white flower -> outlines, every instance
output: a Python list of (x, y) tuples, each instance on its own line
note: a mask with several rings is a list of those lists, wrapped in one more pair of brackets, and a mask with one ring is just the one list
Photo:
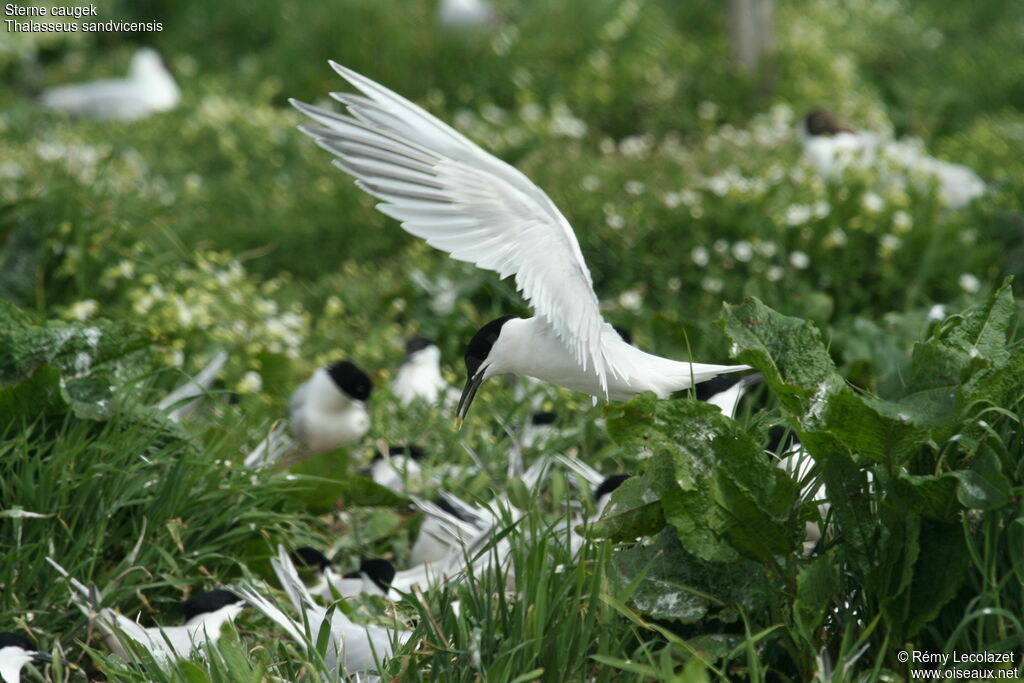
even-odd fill
[(698, 116), (702, 119), (708, 120), (716, 118), (719, 110), (718, 105), (710, 101), (702, 101), (698, 106)]
[(621, 294), (619, 298), (619, 302), (622, 307), (628, 310), (637, 310), (641, 307), (643, 302), (641, 294), (635, 290), (629, 290)]
[(782, 267), (774, 265), (767, 269), (766, 276), (769, 281), (776, 282), (780, 281), (784, 275), (784, 271)]
[(902, 241), (898, 236), (887, 234), (880, 239), (880, 246), (882, 251), (890, 253), (896, 251), (901, 246)]
[(806, 253), (799, 251), (794, 251), (789, 256), (789, 261), (792, 266), (797, 269), (800, 270), (806, 269), (810, 264), (810, 259)]
[(865, 210), (870, 213), (878, 213), (883, 210), (885, 206), (885, 202), (883, 198), (874, 192), (866, 192), (862, 198), (862, 205)]
[(702, 279), (701, 286), (704, 290), (710, 293), (718, 293), (722, 291), (724, 285), (721, 279), (708, 276)]
[(847, 234), (840, 228), (834, 228), (828, 235), (826, 239), (828, 243), (834, 246), (839, 247), (845, 246), (847, 242)]
[(646, 190), (646, 185), (641, 181), (632, 180), (627, 182), (625, 185), (625, 191), (629, 194), (636, 196), (641, 194)]
[(597, 176), (590, 174), (583, 176), (581, 184), (584, 190), (591, 192), (596, 191), (600, 186), (600, 182)]
[(829, 215), (831, 211), (831, 206), (826, 200), (820, 200), (815, 202), (812, 208), (813, 213), (815, 218), (823, 218)]
[(737, 261), (744, 262), (749, 262), (753, 256), (753, 248), (750, 242), (741, 239), (732, 245), (732, 255)]
[(719, 239), (714, 242), (712, 246), (715, 252), (719, 254), (726, 254), (729, 250), (729, 243), (723, 239)]
[(944, 305), (940, 304), (934, 304), (929, 310), (927, 314), (927, 319), (930, 321), (942, 321), (946, 316), (946, 309)]
[(682, 200), (681, 194), (676, 192), (668, 192), (662, 197), (663, 204), (670, 209), (675, 209), (681, 204)]
[(969, 273), (965, 273), (959, 276), (958, 283), (961, 289), (968, 293), (976, 293), (980, 287), (980, 282), (977, 277)]
[(706, 247), (698, 246), (692, 249), (690, 256), (695, 265), (701, 267), (706, 266), (709, 262), (709, 253)]
[(262, 388), (262, 376), (257, 371), (248, 371), (236, 385), (236, 391), (241, 394), (258, 393)]
[(910, 215), (906, 211), (900, 210), (893, 214), (893, 225), (897, 233), (902, 233), (907, 231), (913, 226), (913, 221)]
[(794, 204), (787, 208), (785, 216), (785, 221), (787, 225), (792, 226), (800, 225), (807, 222), (812, 216), (812, 207), (800, 204)]
[(98, 312), (99, 306), (97, 302), (92, 299), (86, 299), (73, 303), (68, 310), (68, 315), (72, 318), (79, 321), (84, 321), (93, 316)]

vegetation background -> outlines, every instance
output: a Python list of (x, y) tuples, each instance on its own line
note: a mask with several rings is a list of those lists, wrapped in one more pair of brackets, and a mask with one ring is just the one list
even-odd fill
[[(163, 22), (160, 34), (0, 34), (0, 283), (0, 629), (17, 630), (114, 680), (252, 681), (317, 675), (322, 664), (253, 615), (242, 618), (218, 655), (143, 674), (107, 657), (44, 558), (53, 554), (77, 577), (101, 586), (105, 603), (155, 624), (176, 622), (175, 603), (197, 590), (265, 574), (276, 542), (329, 548), (346, 570), (365, 555), (387, 555), (401, 565), (419, 521), (403, 504), (365, 506), (353, 474), (381, 444), (417, 441), (430, 451), (428, 471), (468, 498), (507, 489), (529, 515), (511, 529), (516, 592), (507, 597), (504, 577), (488, 574), (399, 603), (400, 615), (419, 618), (415, 641), (385, 667), (401, 680), (907, 680), (899, 651), (1023, 651), (1024, 576), (1020, 402), (1024, 376), (1013, 288), (1002, 281), (1024, 270), (1024, 4), (1013, 0), (778, 0), (775, 51), (758, 73), (745, 75), (730, 61), (726, 8), (715, 0), (501, 0), (499, 27), (465, 35), (438, 30), (433, 0), (282, 3), (265, 0), (97, 2), (101, 18)], [(288, 96), (318, 103), (343, 86), (328, 58), (360, 71), (426, 107), (538, 182), (573, 223), (608, 320), (631, 329), (639, 346), (659, 354), (728, 363), (731, 352), (765, 372), (764, 409), (746, 410), (734, 424), (687, 400), (595, 408), (581, 395), (545, 389), (539, 399), (562, 418), (546, 452), (572, 451), (601, 471), (641, 474), (618, 495), (614, 517), (575, 563), (561, 541), (570, 503), (590, 499), (565, 472), (554, 472), (536, 499), (505, 480), (507, 451), (532, 407), (495, 381), (480, 394), (468, 427), (455, 433), (446, 410), (425, 406), (399, 409), (386, 389), (411, 335), (436, 339), (452, 385), (462, 382), (461, 347), (479, 325), (500, 314), (526, 312), (512, 285), (432, 251), (387, 219), (300, 133)], [(832, 108), (857, 127), (920, 140), (931, 154), (972, 167), (990, 184), (984, 197), (955, 212), (943, 207), (932, 187), (884, 188), (870, 170), (825, 182), (803, 161), (796, 127), (805, 111)], [(249, 473), (239, 461), (286, 412), (288, 395), (317, 365), (350, 357), (374, 374), (373, 430), (364, 443), (284, 471)], [(33, 98), (48, 85), (122, 75), (141, 44), (158, 48), (184, 91), (179, 108), (132, 124), (77, 120), (42, 109)], [(178, 426), (150, 406), (222, 348), (231, 356), (202, 415)], [(801, 486), (781, 476), (761, 452), (773, 424), (798, 432), (816, 465)], [(796, 552), (805, 520), (825, 525), (827, 541), (812, 558)], [(370, 621), (393, 618), (390, 606), (367, 601), (352, 608)], [(472, 475), (447, 475), (473, 453), (484, 466)], [(813, 482), (827, 482), (829, 511), (816, 505)]]

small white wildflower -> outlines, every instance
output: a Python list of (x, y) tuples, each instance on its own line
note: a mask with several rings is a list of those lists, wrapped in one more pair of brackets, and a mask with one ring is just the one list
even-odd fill
[(976, 293), (980, 287), (980, 282), (977, 277), (969, 273), (965, 273), (959, 276), (958, 283), (961, 289), (968, 293)]
[(262, 388), (262, 376), (257, 371), (248, 371), (236, 385), (236, 391), (241, 394), (258, 393)]
[(880, 213), (885, 207), (885, 202), (883, 198), (874, 192), (866, 192), (862, 198), (862, 205), (865, 210), (870, 213)]
[(72, 318), (79, 321), (84, 321), (95, 315), (99, 309), (98, 303), (92, 299), (84, 299), (71, 305), (68, 311), (68, 315)]
[(902, 244), (902, 241), (898, 236), (887, 234), (880, 239), (880, 246), (883, 253), (891, 253), (897, 251)]
[(794, 204), (787, 208), (785, 216), (785, 221), (787, 225), (792, 226), (800, 225), (807, 222), (812, 216), (812, 207), (800, 204)]
[(794, 251), (789, 256), (789, 261), (792, 266), (797, 269), (800, 270), (806, 269), (810, 264), (810, 259), (807, 254), (801, 251)]
[(709, 276), (702, 279), (701, 284), (702, 289), (710, 293), (716, 294), (721, 292), (724, 286), (723, 280)]
[(716, 119), (719, 109), (716, 103), (709, 101), (702, 101), (698, 106), (697, 111), (699, 118), (706, 120)]
[(628, 194), (636, 196), (643, 194), (647, 186), (641, 181), (632, 180), (627, 182), (625, 185), (625, 190)]
[(600, 186), (600, 182), (597, 176), (592, 174), (588, 174), (583, 177), (581, 181), (581, 185), (584, 190), (591, 192), (596, 191)]
[(940, 321), (946, 318), (946, 307), (941, 304), (936, 304), (931, 306), (927, 314), (927, 319), (930, 321)]
[(706, 247), (702, 246), (697, 246), (692, 249), (690, 255), (694, 264), (700, 267), (706, 266), (709, 262), (709, 253)]
[(893, 219), (893, 225), (897, 233), (903, 233), (907, 231), (912, 227), (913, 221), (910, 215), (906, 211), (901, 210), (894, 212)]
[(625, 217), (613, 212), (606, 214), (606, 222), (608, 226), (614, 230), (621, 230), (625, 225)]
[(670, 209), (676, 209), (682, 202), (681, 194), (676, 192), (667, 192), (662, 198), (663, 204)]
[(755, 240), (754, 247), (757, 252), (762, 256), (768, 258), (772, 258), (778, 251), (778, 246), (776, 243), (769, 241)]
[(767, 269), (766, 274), (767, 279), (772, 282), (777, 282), (781, 280), (784, 275), (784, 271), (782, 267), (774, 265)]
[(729, 250), (729, 243), (723, 239), (719, 239), (713, 243), (712, 247), (715, 252), (719, 254), (726, 254)]
[(828, 216), (831, 211), (830, 203), (824, 200), (820, 200), (815, 202), (812, 208), (813, 214), (815, 218), (823, 218)]
[(635, 290), (629, 290), (620, 294), (619, 302), (622, 307), (628, 310), (639, 310), (642, 305), (643, 301), (641, 294)]
[(682, 286), (682, 282), (680, 278), (676, 277), (672, 277), (666, 282), (668, 290), (674, 292), (679, 290)]
[(650, 151), (653, 145), (653, 141), (651, 137), (646, 135), (635, 135), (624, 138), (619, 144), (618, 148), (620, 153), (628, 157), (642, 157), (647, 155)]
[(528, 103), (520, 108), (520, 116), (526, 123), (533, 123), (538, 121), (543, 115), (543, 108), (536, 103)]
[(847, 234), (840, 228), (834, 228), (828, 235), (826, 239), (826, 243), (832, 246), (841, 247), (845, 246), (847, 242)]
[(732, 255), (737, 261), (744, 262), (748, 262), (752, 259), (754, 252), (751, 243), (745, 240), (740, 240), (732, 245)]

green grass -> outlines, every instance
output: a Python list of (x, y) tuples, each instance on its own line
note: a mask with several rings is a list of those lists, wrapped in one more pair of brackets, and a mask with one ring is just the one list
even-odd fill
[[(544, 452), (573, 451), (600, 471), (641, 474), (620, 496), (618, 513), (574, 563), (560, 540), (568, 509), (588, 494), (557, 468), (509, 535), (513, 575), (486, 571), (397, 604), (399, 619), (415, 622), (414, 639), (385, 668), (401, 680), (889, 680), (910, 675), (895, 656), (901, 649), (1022, 652), (1023, 552), (1018, 303), (1000, 285), (1005, 275), (1024, 276), (1024, 55), (1019, 48), (1024, 6), (1017, 2), (779, 0), (776, 54), (762, 75), (744, 76), (730, 66), (726, 11), (713, 0), (502, 0), (508, 24), (490, 35), (452, 36), (432, 29), (433, 2), (99, 2), (107, 18), (163, 21), (164, 31), (149, 35), (0, 35), (0, 169), (0, 300), (0, 414), (0, 605), (0, 630), (17, 630), (114, 680), (255, 681), (329, 675), (316, 655), (285, 640), (263, 619), (246, 614), (210, 657), (141, 673), (108, 656), (44, 558), (52, 554), (78, 578), (99, 585), (105, 604), (153, 623), (178, 623), (175, 603), (202, 588), (271, 579), (267, 560), (279, 543), (328, 547), (347, 571), (364, 555), (406, 559), (420, 518), (403, 506), (364, 505), (371, 492), (352, 478), (380, 443), (418, 442), (428, 449), (427, 472), (461, 495), (487, 500), (505, 487), (511, 438), (532, 410), (498, 380), (483, 389), (462, 432), (440, 408), (397, 408), (387, 389), (410, 335), (436, 338), (452, 385), (461, 384), (464, 341), (498, 314), (527, 312), (513, 285), (433, 251), (404, 233), (298, 132), (288, 96), (315, 102), (344, 85), (325, 62), (335, 58), (420, 103), (520, 169), (546, 190), (574, 226), (608, 320), (629, 327), (640, 347), (672, 357), (728, 362), (731, 345), (768, 377), (764, 410), (746, 410), (733, 425), (685, 402), (656, 406), (643, 399), (602, 411), (581, 395), (546, 387), (535, 398), (563, 415), (562, 431)], [(984, 198), (959, 211), (944, 209), (929, 188), (885, 189), (871, 172), (823, 183), (802, 160), (795, 129), (803, 112), (825, 105), (865, 128), (919, 137), (932, 154), (969, 165), (992, 184)], [(373, 427), (365, 442), (285, 472), (250, 473), (237, 463), (286, 412), (289, 393), (316, 365), (349, 356), (374, 375)], [(180, 108), (130, 125), (74, 120), (38, 108), (30, 97), (49, 84), (119, 75), (139, 43), (158, 47), (183, 87)], [(759, 454), (773, 424), (798, 431), (829, 490), (826, 515)], [(221, 348), (231, 357), (199, 417), (177, 426), (149, 407)], [(821, 554), (804, 559), (795, 552), (806, 520), (819, 520), (830, 533)], [(364, 619), (394, 624), (391, 606), (366, 600), (353, 606)], [(703, 428), (719, 436), (710, 451), (693, 435)], [(773, 310), (731, 307), (751, 295)], [(637, 503), (642, 481), (658, 498)], [(472, 477), (456, 472), (475, 461), (483, 467)]]

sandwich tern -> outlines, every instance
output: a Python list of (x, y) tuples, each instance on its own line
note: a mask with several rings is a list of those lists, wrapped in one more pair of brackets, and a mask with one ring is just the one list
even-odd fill
[(151, 48), (142, 48), (133, 54), (129, 75), (124, 79), (115, 79), (53, 87), (44, 91), (39, 99), (44, 106), (77, 115), (95, 118), (127, 121), (141, 119), (153, 113), (171, 110), (180, 102), (181, 94), (173, 78), (162, 62), (158, 53)]
[(715, 365), (676, 361), (643, 352), (625, 341), (602, 316), (590, 274), (570, 224), (546, 194), (517, 169), (487, 153), (470, 140), (408, 100), (356, 72), (331, 61), (331, 66), (363, 95), (331, 93), (352, 115), (340, 114), (290, 99), (293, 105), (320, 125), (299, 128), (336, 157), (333, 164), (356, 178), (358, 187), (383, 201), (376, 208), (401, 222), (403, 228), (454, 257), (507, 277), (514, 274), (517, 286), (534, 310), (534, 318), (502, 317), (485, 324), (470, 341), (464, 358), (468, 376), (455, 416), (464, 419), (481, 384), (492, 376), (509, 373), (527, 375), (605, 400), (624, 400), (648, 390), (662, 398), (718, 375), (750, 369), (745, 365)]

